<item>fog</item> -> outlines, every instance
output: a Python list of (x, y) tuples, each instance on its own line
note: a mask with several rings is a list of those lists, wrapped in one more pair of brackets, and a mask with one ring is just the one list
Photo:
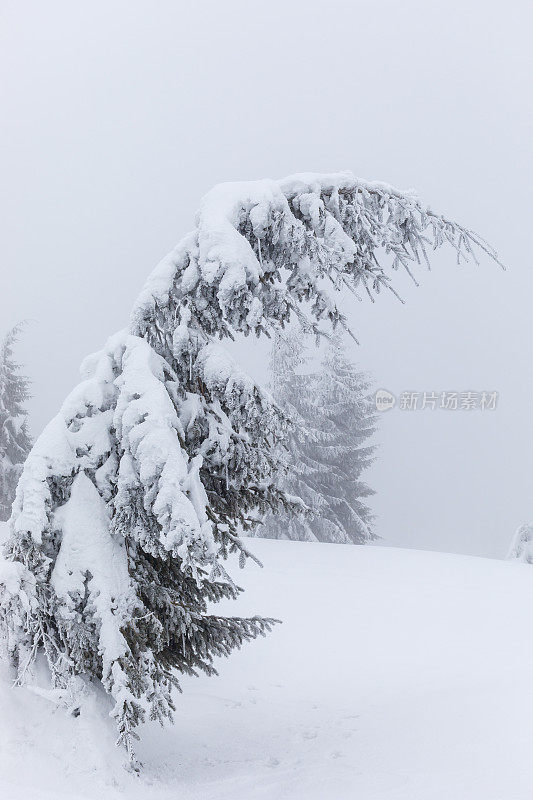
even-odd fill
[[(509, 271), (504, 272), (484, 257), (479, 266), (456, 266), (453, 251), (439, 253), (431, 272), (418, 268), (419, 288), (400, 275), (396, 285), (406, 304), (388, 294), (372, 304), (345, 297), (341, 303), (361, 344), (350, 343), (350, 356), (375, 376), (376, 386), (392, 391), (498, 390), (499, 402), (496, 411), (393, 410), (379, 416), (378, 459), (366, 478), (376, 491), (377, 530), (385, 544), (502, 557), (517, 525), (533, 518), (531, 297), (532, 86), (531, 5), (526, 2), (316, 2), (138, 2), (2, 2), (1, 7), (2, 274), (0, 308), (2, 332), (22, 318), (31, 320), (21, 339), (19, 355), (33, 381), (31, 429), (37, 435), (76, 382), (81, 359), (127, 322), (132, 302), (153, 266), (191, 227), (200, 198), (215, 182), (281, 176), (297, 172), (351, 170), (357, 175), (415, 189), (433, 208), (482, 233), (498, 250)], [(238, 350), (246, 366), (261, 380), (265, 380), (267, 345), (249, 341)]]

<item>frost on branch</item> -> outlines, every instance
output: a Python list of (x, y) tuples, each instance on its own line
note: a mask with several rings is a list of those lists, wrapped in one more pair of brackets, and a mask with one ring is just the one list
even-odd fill
[(242, 566), (250, 555), (238, 532), (250, 531), (264, 513), (299, 508), (302, 501), (285, 493), (278, 444), (286, 438), (288, 420), (270, 395), (243, 373), (220, 344), (235, 332), (271, 335), (295, 316), (309, 332), (345, 323), (333, 300), (333, 291), (345, 286), (374, 295), (391, 284), (389, 271), (426, 259), (427, 249), (449, 243), (460, 258), (473, 256), (474, 246), (496, 256), (475, 234), (424, 209), (413, 196), (345, 174), (333, 176), (298, 176), (284, 180), (218, 186), (204, 198), (194, 229), (156, 268), (135, 304), (129, 329), (110, 338), (102, 351), (84, 361), (81, 382), (35, 444), (19, 481), (5, 554), (10, 565), (0, 573), (2, 633), (20, 681), (28, 679), (36, 652), (44, 651), (54, 685), (61, 694), (86, 679), (99, 679), (111, 696), (120, 739), (133, 759), (132, 742), (136, 726), (148, 716), (161, 721), (173, 715), (172, 691), (182, 674), (214, 673), (213, 660), (269, 629), (273, 620), (228, 618), (211, 614), (207, 605), (240, 592), (225, 569), (225, 557), (236, 552)]

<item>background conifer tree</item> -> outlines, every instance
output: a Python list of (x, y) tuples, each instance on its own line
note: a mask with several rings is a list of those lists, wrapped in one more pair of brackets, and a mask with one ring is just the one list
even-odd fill
[(16, 325), (4, 338), (0, 351), (0, 521), (5, 521), (9, 519), (18, 479), (22, 470), (22, 466), (31, 448), (31, 440), (27, 425), (27, 411), (24, 406), (29, 397), (29, 380), (20, 373), (20, 367), (13, 357), (14, 346), (22, 325)]
[(270, 369), (272, 393), (289, 420), (286, 439), (280, 446), (280, 459), (285, 460), (287, 473), (282, 484), (288, 493), (299, 498), (307, 508), (307, 514), (269, 512), (252, 535), (268, 538), (282, 538), (298, 540), (364, 544), (375, 538), (372, 528), (373, 517), (365, 499), (374, 493), (361, 479), (361, 475), (371, 462), (374, 448), (365, 444), (375, 429), (375, 416), (368, 375), (356, 370), (345, 356), (341, 338), (337, 335), (330, 338), (319, 370), (310, 373), (306, 368), (308, 360), (305, 354), (305, 338), (301, 330), (277, 335), (271, 351)]
[(308, 371), (309, 360), (306, 350), (306, 336), (302, 330), (290, 330), (276, 334), (272, 344), (269, 366), (271, 393), (288, 420), (284, 436), (277, 446), (278, 458), (284, 469), (281, 485), (288, 494), (302, 502), (297, 514), (292, 508), (285, 512), (281, 509), (272, 509), (267, 512), (261, 524), (252, 529), (251, 535), (256, 537), (286, 539), (305, 541), (315, 541), (316, 537), (311, 527), (312, 515), (320, 510), (320, 498), (316, 493), (314, 481), (321, 466), (316, 460), (316, 444), (323, 436), (324, 421), (315, 402), (314, 386), (317, 378)]
[(324, 467), (318, 475), (316, 489), (322, 500), (321, 513), (316, 515), (310, 523), (318, 541), (366, 543), (376, 538), (373, 532), (373, 515), (365, 500), (374, 493), (360, 477), (372, 461), (375, 447), (368, 444), (368, 440), (375, 431), (376, 417), (369, 376), (357, 370), (346, 357), (341, 338), (335, 335), (327, 345), (316, 385), (316, 402), (328, 423), (323, 440), (318, 442), (316, 459)]
[(533, 524), (530, 523), (521, 525), (513, 536), (507, 556), (508, 560), (516, 560), (524, 563), (533, 564)]

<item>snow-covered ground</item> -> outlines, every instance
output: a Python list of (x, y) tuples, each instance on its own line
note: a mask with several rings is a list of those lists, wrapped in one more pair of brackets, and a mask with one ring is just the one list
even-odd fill
[(139, 779), (121, 769), (122, 754), (113, 747), (112, 721), (102, 721), (95, 707), (74, 719), (26, 689), (11, 689), (4, 670), (0, 691), (0, 798), (6, 800), (77, 800), (81, 798), (153, 800), (427, 800), (531, 800), (531, 745), (533, 737), (533, 569), (530, 565), (399, 549), (253, 540), (253, 549), (265, 563), (264, 571), (251, 564), (240, 576), (247, 593), (225, 610), (266, 613), (285, 620), (267, 639), (253, 643), (220, 664), (220, 677), (184, 680), (174, 728), (145, 727), (138, 753), (146, 768)]

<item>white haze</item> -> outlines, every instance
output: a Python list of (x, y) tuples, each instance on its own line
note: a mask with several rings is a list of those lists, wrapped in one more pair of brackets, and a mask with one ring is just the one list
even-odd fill
[[(532, 106), (531, 4), (527, 2), (317, 2), (140, 2), (4, 2), (0, 9), (2, 187), (1, 330), (24, 318), (32, 319), (19, 351), (35, 384), (31, 426), (37, 435), (76, 381), (80, 360), (127, 322), (130, 306), (150, 269), (190, 227), (201, 195), (219, 181), (277, 177), (300, 171), (328, 172), (349, 169), (359, 176), (414, 188), (435, 208), (479, 231), (496, 246), (510, 270), (504, 274), (491, 262), (457, 268), (452, 252), (439, 254), (431, 274), (419, 268), (420, 287), (398, 280), (405, 306), (385, 295), (374, 306), (346, 297), (343, 305), (362, 346), (351, 345), (351, 356), (375, 375), (377, 386), (391, 390), (497, 390), (501, 395), (497, 412), (392, 411), (380, 417), (379, 458), (367, 478), (377, 491), (378, 532), (389, 544), (501, 557), (517, 525), (533, 517), (533, 378), (530, 328), (533, 281), (531, 265)], [(238, 349), (248, 369), (265, 379), (267, 345), (249, 340)]]

